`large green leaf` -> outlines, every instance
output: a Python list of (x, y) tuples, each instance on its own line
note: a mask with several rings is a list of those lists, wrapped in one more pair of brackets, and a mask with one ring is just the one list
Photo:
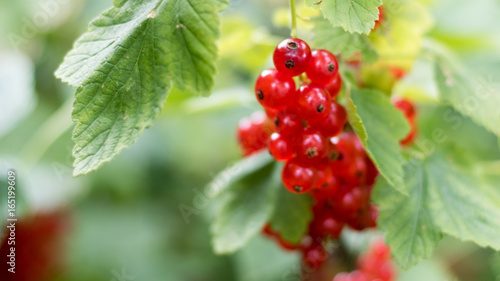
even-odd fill
[(212, 88), (217, 52), (215, 41), (219, 35), (219, 21), (217, 12), (224, 8), (228, 2), (224, 0), (152, 0), (146, 1), (130, 0), (128, 1), (115, 1), (116, 6), (106, 11), (90, 24), (88, 32), (81, 36), (56, 72), (57, 77), (77, 88), (73, 114), (73, 119), (77, 124), (73, 135), (75, 146), (73, 153), (75, 157), (75, 175), (85, 174), (100, 167), (103, 163), (109, 161), (118, 155), (121, 150), (133, 144), (147, 127), (151, 126), (160, 111), (168, 93), (173, 85), (181, 89), (187, 89), (194, 93), (209, 94)]
[(383, 179), (379, 179), (374, 190), (373, 199), (380, 207), (380, 211), (377, 223), (379, 228), (386, 232), (386, 243), (391, 246), (394, 257), (402, 267), (406, 269), (415, 264), (422, 258), (428, 258), (442, 237), (440, 229), (433, 225), (430, 211), (425, 204), (427, 196), (426, 179), (423, 175), (422, 167), (420, 166), (414, 171), (410, 164), (405, 167), (407, 176), (405, 180), (409, 190), (409, 196), (406, 196), (396, 191)]
[(366, 36), (359, 34), (352, 34), (339, 27), (333, 28), (328, 21), (321, 19), (316, 19), (313, 24), (315, 24), (313, 30), (314, 34), (313, 43), (314, 47), (328, 50), (334, 53), (340, 52), (343, 57), (349, 57), (360, 51), (363, 61), (367, 63), (371, 63), (377, 60), (378, 56), (377, 51), (375, 50)]
[(402, 113), (393, 106), (389, 98), (381, 92), (374, 90), (362, 90), (355, 89), (347, 92), (347, 108), (349, 121), (362, 142), (370, 157), (378, 168), (380, 172), (394, 188), (401, 192), (406, 193), (407, 191), (403, 180), (404, 172), (402, 167), (404, 162), (399, 144), (399, 140), (404, 138), (409, 130), (409, 126)]
[(306, 0), (306, 4), (320, 9), (324, 17), (329, 20), (334, 27), (341, 27), (348, 32), (353, 33), (360, 33), (369, 34), (379, 16), (378, 15), (378, 7), (382, 5), (382, 0), (330, 0), (326, 1)]
[(500, 101), (500, 97), (498, 84), (491, 80), (475, 76), (472, 72), (466, 70), (451, 54), (448, 50), (438, 45), (431, 42), (427, 42), (427, 48), (433, 55), (435, 59), (434, 72), (437, 88), (438, 86), (439, 96), (442, 101), (452, 106), (461, 113), (470, 117), (476, 122), (497, 135), (500, 136)]
[(229, 253), (233, 252), (245, 245), (253, 236), (257, 234), (272, 215), (276, 201), (277, 193), (278, 189), (282, 188), (281, 181), (281, 172), (280, 165), (276, 165), (276, 162), (272, 162), (249, 174), (234, 182), (231, 187), (221, 194), (222, 205), (217, 212), (212, 227), (212, 238), (215, 251), (220, 254)]
[(275, 209), (273, 214), (269, 222), (273, 230), (278, 232), (286, 240), (292, 243), (298, 243), (306, 232), (313, 215), (312, 212), (312, 205), (313, 201), (310, 196), (305, 194), (303, 195), (294, 194), (282, 187), (278, 192)]
[(383, 184), (377, 186), (375, 193), (376, 202), (381, 206), (380, 212), (379, 225), (386, 233), (387, 244), (391, 245), (394, 257), (404, 267), (410, 266), (422, 258), (428, 257), (432, 248), (439, 242), (441, 232), (454, 236), (462, 240), (472, 241), (481, 246), (487, 246), (500, 250), (500, 241), (497, 236), (500, 228), (500, 191), (498, 187), (499, 177), (486, 178), (478, 174), (476, 169), (461, 166), (450, 155), (439, 152), (435, 152), (422, 161), (409, 161), (405, 168), (407, 173), (405, 179), (409, 184), (409, 197), (391, 190)]

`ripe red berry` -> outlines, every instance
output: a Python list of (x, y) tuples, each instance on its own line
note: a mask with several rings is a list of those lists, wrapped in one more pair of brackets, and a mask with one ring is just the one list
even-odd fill
[(309, 125), (314, 128), (318, 129), (325, 137), (333, 137), (339, 135), (342, 131), (344, 127), (347, 122), (347, 115), (346, 111), (343, 106), (336, 102), (337, 101), (332, 101), (330, 104), (331, 109), (325, 119), (314, 119), (309, 121)]
[(286, 163), (283, 169), (282, 174), (282, 181), (284, 186), (290, 191), (294, 193), (305, 193), (313, 187), (316, 182), (317, 178), (317, 172), (314, 168), (309, 165), (306, 165), (297, 161), (297, 159), (293, 158)]
[(339, 237), (342, 230), (344, 226), (344, 222), (338, 219), (334, 214), (330, 212), (331, 213), (323, 213), (318, 215), (320, 216), (315, 217), (311, 225), (311, 231), (315, 234), (321, 236), (328, 236), (335, 239)]
[(303, 250), (303, 260), (306, 265), (311, 269), (317, 269), (322, 266), (327, 259), (327, 254), (325, 250), (321, 244), (317, 242), (314, 241), (311, 246)]
[(302, 129), (302, 119), (295, 113), (287, 111), (280, 111), (276, 116), (274, 120), (274, 124), (277, 132), (283, 135), (288, 136), (293, 136), (299, 133)]
[(314, 83), (324, 86), (333, 81), (333, 79), (337, 76), (338, 72), (338, 62), (335, 56), (331, 52), (324, 50), (314, 50), (311, 55), (310, 63), (306, 71), (307, 76)]
[(328, 93), (330, 96), (330, 97), (332, 100), (337, 98), (337, 97), (340, 93), (342, 86), (342, 78), (339, 72), (335, 77), (330, 83), (326, 84), (324, 88)]
[(264, 113), (260, 112), (256, 112), (249, 118), (244, 118), (240, 120), (237, 131), (237, 135), (240, 146), (244, 155), (247, 156), (252, 154), (266, 147), (269, 136), (271, 131), (269, 121), (266, 117)]
[(374, 30), (380, 27), (381, 26), (383, 21), (384, 21), (385, 15), (384, 10), (382, 6), (378, 7), (378, 18), (375, 22), (374, 28), (371, 30)]
[(273, 61), (275, 66), (278, 71), (290, 77), (299, 75), (306, 71), (311, 57), (311, 52), (310, 48), (307, 43), (300, 39), (296, 38), (289, 38), (279, 43), (274, 52), (273, 57)]
[(325, 90), (316, 85), (311, 84), (300, 87), (297, 98), (295, 102), (295, 108), (298, 114), (302, 117), (308, 120), (323, 119), (327, 117), (331, 108), (331, 105), (329, 97)]
[(294, 153), (293, 144), (293, 140), (278, 133), (273, 133), (270, 138), (268, 146), (270, 154), (278, 161), (286, 161), (294, 157)]
[(317, 165), (316, 168), (318, 176), (316, 183), (314, 187), (316, 189), (328, 189), (331, 191), (330, 192), (334, 193), (339, 187), (337, 179), (333, 174), (329, 165), (325, 165), (321, 164), (323, 165)]
[(355, 161), (356, 157), (359, 157), (360, 153), (357, 146), (356, 141), (357, 143), (357, 136), (353, 133), (343, 133), (336, 137), (332, 138), (331, 141), (337, 146), (339, 153), (337, 160), (330, 163), (330, 165), (334, 174), (339, 174), (343, 173), (346, 168), (353, 162)]
[(349, 188), (343, 185), (334, 199), (333, 207), (338, 215), (341, 217), (347, 217), (353, 215), (357, 211), (362, 208), (365, 201), (365, 197), (363, 191), (360, 187)]
[(282, 109), (290, 102), (296, 98), (296, 86), (294, 80), (290, 77), (285, 76), (274, 69), (268, 69), (263, 71), (257, 79), (255, 86), (255, 94), (260, 104), (265, 108), (270, 108), (276, 110)]
[(367, 171), (367, 167), (365, 159), (362, 155), (357, 155), (352, 161), (348, 163), (346, 167), (342, 170), (341, 175), (343, 181), (351, 186), (359, 185), (365, 183), (366, 179)]
[(327, 139), (324, 138), (323, 135), (316, 130), (309, 128), (304, 128), (300, 136), (296, 139), (295, 149), (297, 153), (297, 157), (300, 161), (308, 163), (317, 163), (322, 159), (324, 159), (327, 155), (328, 150), (328, 146)]

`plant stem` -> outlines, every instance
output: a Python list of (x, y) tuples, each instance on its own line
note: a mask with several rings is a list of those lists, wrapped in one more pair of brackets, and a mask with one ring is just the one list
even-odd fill
[(296, 15), (295, 4), (295, 0), (290, 0), (291, 19), (291, 37), (296, 38), (297, 36), (297, 25), (296, 20), (297, 16)]

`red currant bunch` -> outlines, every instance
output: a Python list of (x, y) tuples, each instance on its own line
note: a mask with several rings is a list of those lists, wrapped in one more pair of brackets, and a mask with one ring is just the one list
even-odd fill
[(336, 275), (333, 281), (371, 281), (375, 280), (384, 281), (391, 281), (395, 280), (395, 269), (391, 257), (390, 248), (386, 245), (382, 239), (378, 240), (375, 240), (370, 246), (367, 252), (359, 256), (357, 262), (357, 269), (349, 273), (343, 272)]
[(278, 45), (273, 56), (275, 68), (264, 70), (259, 76), (255, 84), (255, 96), (266, 112), (241, 121), (238, 130), (238, 137), (244, 154), (248, 155), (267, 146), (271, 155), (278, 161), (285, 162), (282, 172), (282, 183), (291, 193), (310, 193), (314, 199), (313, 219), (306, 234), (297, 246), (283, 239), (279, 233), (266, 226), (262, 231), (274, 239), (286, 250), (301, 250), (304, 264), (309, 268), (317, 269), (327, 260), (328, 256), (323, 246), (324, 239), (338, 239), (345, 225), (357, 230), (376, 226), (377, 208), (369, 201), (372, 187), (378, 174), (377, 169), (366, 153), (360, 140), (347, 126), (347, 114), (345, 108), (336, 100), (342, 88), (342, 79), (339, 73), (339, 65), (336, 56), (325, 50), (311, 50), (307, 43), (299, 39), (293, 38), (285, 40)]

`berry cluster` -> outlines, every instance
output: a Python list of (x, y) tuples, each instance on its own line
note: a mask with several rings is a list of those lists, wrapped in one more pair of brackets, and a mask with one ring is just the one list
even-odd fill
[(357, 270), (349, 273), (344, 272), (337, 274), (333, 281), (370, 281), (374, 280), (383, 281), (391, 281), (395, 280), (395, 269), (392, 263), (390, 248), (384, 244), (384, 240), (377, 240), (369, 246), (370, 247), (366, 253), (358, 257), (357, 264)]

